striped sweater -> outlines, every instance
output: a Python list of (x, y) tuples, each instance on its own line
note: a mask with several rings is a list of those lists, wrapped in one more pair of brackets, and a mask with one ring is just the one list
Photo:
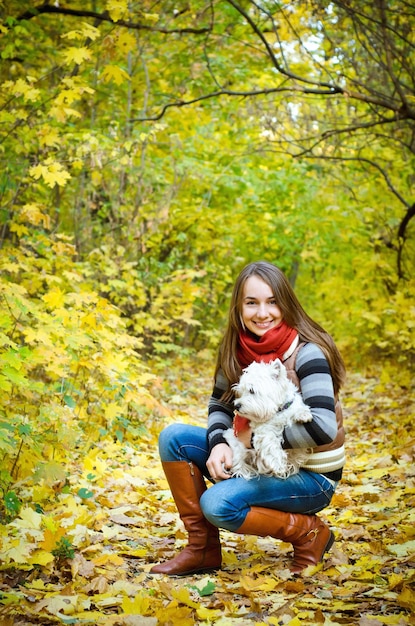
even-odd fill
[[(295, 372), (298, 378), (300, 390), (304, 401), (310, 408), (314, 419), (307, 423), (294, 425), (285, 429), (283, 448), (305, 448), (312, 449), (331, 444), (336, 437), (338, 426), (335, 409), (335, 402), (333, 386), (330, 370), (326, 357), (318, 346), (312, 343), (307, 343), (300, 347), (295, 362)], [(223, 434), (224, 430), (232, 426), (234, 408), (232, 403), (224, 403), (220, 398), (228, 387), (228, 383), (222, 371), (219, 370), (208, 406), (208, 443), (210, 450), (219, 443), (226, 443)], [(344, 462), (344, 448), (335, 455), (331, 452), (331, 458), (327, 466), (323, 465), (309, 466), (315, 471), (319, 471), (337, 480), (341, 477), (341, 468)]]

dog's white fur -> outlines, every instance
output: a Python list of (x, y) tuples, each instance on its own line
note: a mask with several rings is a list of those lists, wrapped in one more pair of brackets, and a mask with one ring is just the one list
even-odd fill
[(308, 422), (313, 418), (308, 406), (304, 404), (300, 392), (292, 381), (288, 378), (286, 369), (281, 360), (277, 359), (269, 363), (254, 362), (244, 369), (239, 381), (234, 387), (235, 395), (235, 412), (249, 420), (254, 437), (254, 449), (248, 449), (236, 437), (232, 428), (225, 431), (224, 435), (233, 452), (233, 463), (230, 474), (248, 479), (258, 475), (273, 475), (284, 479), (297, 472), (307, 456), (307, 450), (282, 449), (282, 445), (284, 428), (298, 422)]

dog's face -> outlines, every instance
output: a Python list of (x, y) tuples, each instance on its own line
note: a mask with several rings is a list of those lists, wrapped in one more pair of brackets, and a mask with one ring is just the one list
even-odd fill
[(278, 359), (270, 363), (254, 362), (244, 369), (239, 382), (233, 387), (235, 394), (234, 406), (240, 415), (257, 422), (265, 422), (272, 418), (279, 409), (286, 402), (286, 396), (289, 384), (286, 369), (282, 363)]

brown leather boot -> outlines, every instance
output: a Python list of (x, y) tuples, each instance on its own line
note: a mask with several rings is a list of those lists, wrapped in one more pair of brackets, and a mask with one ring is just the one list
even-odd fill
[(315, 515), (306, 515), (294, 513), (289, 513), (261, 507), (252, 507), (237, 533), (261, 536), (269, 536), (292, 544), (294, 549), (294, 555), (290, 569), (294, 573), (298, 573), (310, 565), (315, 565), (322, 561), (324, 555), (331, 547), (334, 541), (334, 535), (322, 520)]
[(191, 463), (183, 461), (163, 462), (162, 465), (180, 516), (188, 533), (188, 545), (177, 555), (173, 559), (153, 567), (149, 572), (176, 576), (180, 576), (212, 571), (221, 568), (221, 549), (218, 528), (209, 523), (203, 515), (199, 502), (201, 496), (207, 488), (202, 474), (198, 468)]

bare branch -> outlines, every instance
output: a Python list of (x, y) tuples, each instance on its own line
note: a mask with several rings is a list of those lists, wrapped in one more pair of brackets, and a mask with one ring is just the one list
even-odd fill
[[(344, 2), (340, 0), (333, 0), (333, 3), (346, 13), (348, 14), (353, 21), (358, 18), (364, 18), (367, 22), (371, 22), (375, 28), (382, 27), (382, 21), (380, 21), (374, 17), (373, 5), (370, 2), (370, 13), (365, 13), (360, 10), (358, 4), (355, 4), (352, 8), (349, 2)], [(415, 44), (409, 39), (396, 29), (389, 23), (385, 25), (389, 31), (410, 47), (415, 48)], [(409, 12), (405, 17), (413, 16), (413, 3), (408, 3)], [(400, 6), (399, 11), (403, 19), (405, 15)], [(358, 23), (362, 23), (361, 19)]]
[(186, 101), (182, 100), (169, 103), (163, 106), (160, 112), (156, 116), (144, 118), (135, 118), (130, 120), (130, 122), (158, 121), (163, 117), (168, 109), (176, 107), (179, 108), (197, 103), (206, 100), (223, 96), (246, 98), (275, 93), (290, 92), (296, 91), (303, 94), (324, 95), (336, 95), (332, 90), (303, 88), (296, 86), (280, 87), (259, 90), (245, 91), (235, 91), (224, 89), (218, 90)]
[(356, 161), (360, 163), (365, 163), (369, 165), (378, 171), (384, 179), (388, 188), (395, 197), (408, 209), (410, 208), (410, 205), (394, 186), (390, 178), (384, 168), (383, 168), (376, 162), (368, 158), (364, 157), (340, 157), (325, 155), (311, 155), (310, 154), (311, 158), (319, 159), (340, 161), (345, 162), (349, 162)]
[(315, 81), (293, 73), (287, 70), (279, 64), (277, 59), (274, 54), (272, 49), (263, 32), (255, 23), (247, 12), (234, 0), (225, 0), (230, 4), (240, 13), (249, 24), (255, 33), (262, 42), (270, 59), (271, 59), (273, 65), (277, 71), (288, 78), (307, 84), (314, 85), (319, 88), (323, 88), (330, 91), (328, 93), (342, 93), (342, 89), (340, 86), (324, 82), (325, 81)]

